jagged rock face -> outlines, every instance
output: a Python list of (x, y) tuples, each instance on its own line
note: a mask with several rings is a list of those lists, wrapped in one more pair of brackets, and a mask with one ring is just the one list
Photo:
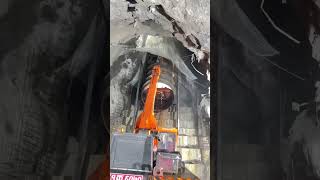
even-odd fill
[[(0, 49), (0, 129), (0, 177), (6, 179), (11, 177), (32, 176), (58, 173), (58, 166), (64, 156), (68, 134), (68, 120), (66, 111), (68, 107), (66, 101), (70, 84), (70, 77), (75, 76), (84, 66), (79, 64), (86, 61), (84, 57), (74, 59), (75, 63), (71, 63), (74, 51), (80, 43), (88, 28), (89, 23), (94, 15), (87, 10), (95, 4), (87, 6), (78, 1), (51, 0), (22, 2), (6, 0), (1, 2), (0, 16), (4, 20), (0, 22), (0, 26), (4, 31), (0, 31), (0, 41), (9, 45)], [(5, 7), (19, 7), (23, 5), (23, 9), (15, 8), (9, 9)], [(83, 44), (88, 44), (88, 37)], [(90, 50), (85, 52), (90, 55)]]
[(308, 163), (312, 166), (312, 169), (317, 176), (318, 177), (320, 177), (320, 156), (319, 152), (320, 146), (320, 130), (318, 126), (317, 128), (317, 120), (315, 115), (311, 113), (311, 114), (306, 110), (302, 112), (301, 112), (296, 118), (290, 130), (291, 133), (290, 138), (290, 143), (293, 144), (299, 142), (303, 143), (303, 151)]
[(130, 98), (135, 94), (132, 94), (129, 83), (135, 75), (137, 73), (138, 67), (137, 65), (139, 62), (136, 57), (128, 55), (128, 57), (120, 57), (117, 61), (118, 64), (114, 65), (111, 70), (110, 93), (110, 128), (111, 132), (117, 131), (121, 126), (125, 120), (125, 117), (127, 117), (126, 111), (130, 106)]
[[(179, 27), (183, 30), (186, 35), (193, 35), (199, 40), (200, 44), (205, 51), (210, 51), (210, 0), (186, 1), (180, 1), (176, 0), (172, 1), (159, 0), (145, 1), (141, 0), (135, 1), (137, 3), (133, 4), (124, 0), (110, 0), (110, 21), (117, 22), (127, 22), (128, 24), (133, 23), (136, 21), (143, 22), (149, 20), (153, 20), (159, 24), (160, 24), (163, 29), (170, 32), (174, 32), (173, 26), (169, 19), (164, 16), (157, 11), (155, 6), (160, 5), (162, 6), (166, 14), (176, 21)], [(129, 12), (127, 11), (129, 6)], [(132, 10), (130, 13), (130, 8)]]
[(309, 40), (312, 46), (312, 57), (318, 61), (319, 64), (320, 60), (320, 39), (318, 34), (312, 26), (310, 32), (309, 36)]

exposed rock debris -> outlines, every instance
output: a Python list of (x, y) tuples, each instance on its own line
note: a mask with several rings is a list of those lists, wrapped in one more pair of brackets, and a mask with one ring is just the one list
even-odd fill
[[(210, 8), (208, 0), (202, 0), (194, 2), (182, 1), (164, 1), (160, 0), (146, 1), (138, 0), (133, 3), (130, 1), (121, 1), (111, 0), (110, 5), (111, 9), (110, 18), (110, 22), (126, 22), (130, 24), (138, 22), (154, 21), (158, 24), (160, 24), (163, 29), (171, 32), (174, 37), (184, 45), (184, 46), (195, 54), (201, 66), (206, 68), (202, 73), (206, 75), (209, 65), (210, 39)], [(127, 11), (128, 7), (134, 7), (135, 11)]]
[(120, 130), (116, 128), (121, 126), (125, 120), (126, 119), (121, 117), (126, 117), (125, 111), (124, 110), (129, 107), (130, 107), (130, 102), (129, 95), (131, 95), (129, 91), (128, 82), (132, 80), (134, 76), (135, 73), (137, 73), (137, 64), (136, 66), (137, 61), (136, 59), (132, 60), (131, 58), (125, 58), (122, 63), (121, 61), (120, 67), (114, 66), (112, 67), (116, 69), (116, 71), (111, 71), (112, 75), (110, 76), (114, 77), (111, 79), (110, 86), (110, 113), (111, 111), (110, 118), (110, 128), (111, 132), (114, 132)]

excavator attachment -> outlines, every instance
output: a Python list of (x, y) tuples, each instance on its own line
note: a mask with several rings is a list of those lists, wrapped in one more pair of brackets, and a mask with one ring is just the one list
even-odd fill
[(157, 89), (157, 87), (156, 86), (160, 76), (160, 67), (159, 65), (155, 65), (152, 71), (152, 77), (151, 79), (149, 88), (143, 112), (140, 115), (137, 120), (135, 128), (135, 132), (137, 132), (142, 129), (157, 131), (158, 127), (156, 118), (154, 116), (154, 105)]
[(147, 180), (156, 178), (157, 179), (162, 178), (169, 174), (169, 177), (181, 177), (180, 174), (184, 172), (184, 163), (183, 165), (181, 154), (175, 151), (176, 149), (178, 130), (175, 128), (168, 128), (158, 127), (157, 121), (154, 115), (154, 111), (155, 99), (157, 91), (157, 85), (160, 75), (160, 65), (155, 65), (152, 70), (152, 74), (143, 110), (138, 117), (132, 133), (114, 134), (111, 141), (110, 166), (111, 173), (110, 174), (110, 179), (119, 180)]

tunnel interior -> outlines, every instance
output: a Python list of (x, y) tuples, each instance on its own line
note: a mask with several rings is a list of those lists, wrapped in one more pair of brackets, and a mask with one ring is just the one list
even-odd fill
[[(195, 70), (190, 63), (193, 53), (182, 45), (180, 42), (170, 37), (149, 35), (137, 35), (137, 37), (123, 43), (122, 47), (111, 47), (119, 50), (117, 55), (110, 55), (118, 58), (111, 67), (111, 78), (111, 87), (110, 92), (111, 112), (119, 112), (111, 116), (110, 123), (111, 133), (122, 132), (120, 131), (132, 132), (136, 119), (143, 109), (146, 93), (148, 89), (152, 71), (151, 70), (154, 64), (159, 64), (161, 68), (160, 77), (157, 86), (157, 92), (155, 104), (155, 116), (160, 127), (171, 128), (178, 128), (179, 131), (177, 151), (180, 151), (183, 160), (186, 165), (186, 169), (202, 179), (209, 178), (208, 174), (210, 166), (209, 154), (210, 150), (208, 146), (210, 130), (209, 122), (205, 120), (203, 108), (200, 106), (200, 102), (203, 98), (201, 95), (208, 93), (209, 85), (209, 81)], [(119, 71), (117, 66), (122, 66), (123, 70)], [(166, 96), (162, 95), (167, 92)], [(120, 97), (123, 101), (119, 101)]]
[[(209, 7), (200, 2), (197, 9), (193, 4), (185, 4), (194, 11), (199, 11), (206, 8), (199, 16), (189, 13), (184, 16), (180, 14), (171, 14), (172, 10), (164, 3), (141, 1), (116, 1), (52, 0), (22, 2), (14, 0), (5, 0), (0, 2), (0, 40), (6, 45), (0, 47), (0, 100), (1, 132), (0, 179), (16, 179), (21, 177), (37, 179), (43, 176), (47, 179), (54, 176), (77, 179), (85, 179), (93, 174), (109, 153), (110, 134), (120, 127), (126, 129), (126, 125), (134, 115), (136, 97), (142, 60), (147, 53), (165, 58), (174, 69), (176, 81), (163, 82), (161, 98), (166, 98), (167, 103), (160, 104), (164, 101), (158, 101), (165, 116), (172, 117), (178, 123), (178, 112), (183, 111), (182, 122), (186, 127), (181, 129), (181, 147), (185, 154), (201, 154), (201, 156), (189, 157), (188, 170), (195, 172), (200, 172), (199, 176), (209, 170), (209, 142), (208, 131), (199, 131), (204, 115), (207, 123), (210, 116), (208, 111), (209, 101), (209, 46)], [(193, 21), (195, 16), (199, 21)], [(107, 33), (110, 24), (110, 34)], [(199, 148), (200, 144), (206, 148)]]

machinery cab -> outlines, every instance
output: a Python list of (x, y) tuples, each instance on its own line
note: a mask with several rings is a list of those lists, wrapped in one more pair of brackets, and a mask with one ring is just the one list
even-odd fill
[(110, 172), (111, 170), (110, 179), (114, 178), (115, 180), (122, 179), (121, 176), (125, 180), (126, 177), (131, 178), (138, 180), (142, 180), (147, 178), (148, 176), (152, 174), (153, 170), (154, 158), (153, 148), (154, 144), (153, 143), (153, 135), (142, 134), (138, 134), (126, 133), (124, 134), (114, 134), (111, 142), (110, 161)]
[[(142, 133), (135, 134), (129, 133), (125, 133), (123, 134), (114, 134), (111, 142), (110, 163), (110, 167), (111, 173), (110, 178), (117, 180), (123, 178), (123, 180), (127, 177), (139, 180), (147, 179), (151, 176), (178, 175), (184, 172), (184, 165), (182, 161), (181, 153), (175, 151), (175, 144), (176, 142), (175, 135), (171, 133), (159, 133), (158, 136), (144, 134)], [(154, 150), (154, 138), (158, 138), (158, 148)]]

